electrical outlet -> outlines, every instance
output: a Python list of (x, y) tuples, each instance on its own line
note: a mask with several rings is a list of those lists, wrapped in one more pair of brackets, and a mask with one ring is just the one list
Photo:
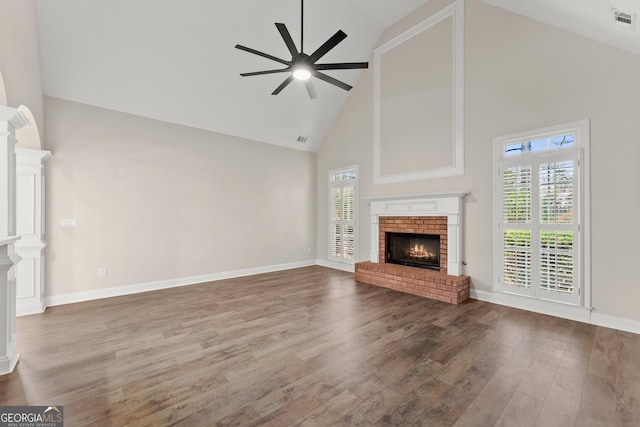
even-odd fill
[(306, 253), (309, 254), (311, 253), (311, 248), (306, 248)]
[(107, 276), (107, 268), (105, 267), (102, 267), (98, 268), (98, 277), (101, 278), (106, 278)]
[(61, 227), (68, 228), (74, 228), (78, 227), (78, 220), (75, 218), (63, 218), (61, 221)]

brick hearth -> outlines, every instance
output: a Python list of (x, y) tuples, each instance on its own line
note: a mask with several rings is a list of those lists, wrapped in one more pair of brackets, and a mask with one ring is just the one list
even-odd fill
[(382, 263), (361, 262), (356, 264), (355, 273), (355, 280), (361, 282), (433, 299), (449, 303), (458, 304), (468, 299), (470, 290), (470, 278), (466, 276), (450, 276), (437, 271), (399, 265)]
[[(379, 263), (365, 262), (357, 263), (355, 267), (355, 279), (361, 282), (375, 285), (455, 304), (465, 301), (469, 297), (470, 281), (469, 276), (455, 276), (447, 274), (447, 249), (448, 245), (447, 224), (447, 216), (380, 216), (379, 221), (379, 248), (380, 258)], [(440, 271), (431, 270), (385, 263), (384, 258), (387, 232), (433, 234), (438, 234), (440, 238)]]

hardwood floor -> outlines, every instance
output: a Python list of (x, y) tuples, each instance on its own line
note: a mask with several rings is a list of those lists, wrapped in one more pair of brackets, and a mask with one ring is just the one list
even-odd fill
[(44, 314), (18, 318), (18, 347), (22, 356), (15, 373), (0, 377), (0, 405), (64, 405), (65, 426), (147, 426), (170, 425), (199, 426), (305, 425), (314, 426), (530, 426), (640, 426), (640, 336), (472, 300), (456, 306), (355, 282), (351, 274), (319, 267), (307, 268), (50, 308)]

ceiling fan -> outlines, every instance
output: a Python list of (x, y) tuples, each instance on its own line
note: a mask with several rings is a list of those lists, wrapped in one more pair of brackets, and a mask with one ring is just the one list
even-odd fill
[(318, 64), (317, 61), (348, 36), (343, 31), (339, 30), (311, 54), (304, 53), (303, 47), (304, 23), (303, 19), (304, 11), (303, 0), (301, 0), (301, 26), (300, 51), (298, 51), (286, 26), (282, 23), (274, 23), (292, 56), (291, 60), (282, 59), (236, 43), (235, 48), (278, 62), (287, 66), (284, 68), (245, 73), (240, 73), (242, 77), (279, 73), (292, 73), (271, 93), (276, 96), (295, 79), (304, 81), (309, 97), (314, 100), (317, 95), (310, 78), (314, 77), (348, 91), (353, 87), (320, 71), (343, 69), (359, 69), (368, 68), (368, 62), (351, 62)]

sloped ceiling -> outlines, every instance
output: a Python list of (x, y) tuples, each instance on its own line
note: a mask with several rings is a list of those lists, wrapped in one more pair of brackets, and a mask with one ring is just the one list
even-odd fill
[(640, 55), (640, 27), (636, 22), (635, 29), (620, 26), (614, 22), (612, 9), (633, 15), (636, 19), (640, 17), (640, 0), (482, 0), (488, 3), (543, 22), (622, 49)]
[[(37, 0), (36, 4), (44, 91), (47, 95), (165, 121), (314, 152), (329, 130), (348, 96), (348, 92), (316, 79), (314, 83), (318, 97), (311, 101), (302, 82), (294, 82), (275, 97), (270, 93), (286, 78), (286, 73), (242, 78), (238, 73), (280, 68), (279, 63), (233, 48), (238, 43), (289, 60), (290, 55), (274, 23), (285, 23), (297, 44), (300, 38), (300, 0), (180, 0), (66, 0), (62, 1)], [(322, 58), (322, 62), (356, 62), (368, 60), (385, 27), (428, 0), (306, 0), (305, 4), (304, 43), (306, 53), (311, 53), (340, 28), (349, 36)], [(337, 70), (326, 73), (351, 85), (356, 85), (361, 70)], [(298, 136), (308, 137), (305, 144), (296, 143)]]
[[(276, 96), (269, 95), (286, 78), (285, 73), (242, 78), (238, 73), (278, 68), (278, 63), (235, 49), (237, 43), (289, 60), (287, 49), (275, 27), (274, 22), (285, 23), (297, 44), (300, 37), (300, 0), (108, 0), (36, 0), (43, 86), (46, 95), (169, 122), (308, 151), (316, 151), (333, 124), (348, 96), (347, 92), (314, 78), (318, 99), (310, 100), (302, 82), (294, 82)], [(349, 36), (324, 57), (322, 62), (351, 62), (368, 61), (385, 28), (429, 0), (306, 0), (304, 14), (304, 51), (310, 53), (338, 30), (342, 30)], [(489, 3), (640, 54), (640, 32), (616, 26), (611, 19), (611, 7), (640, 15), (640, 1), (630, 0), (483, 0)], [(351, 85), (356, 85), (362, 70), (337, 70), (326, 73)], [(308, 138), (306, 143), (297, 142), (299, 135)]]

